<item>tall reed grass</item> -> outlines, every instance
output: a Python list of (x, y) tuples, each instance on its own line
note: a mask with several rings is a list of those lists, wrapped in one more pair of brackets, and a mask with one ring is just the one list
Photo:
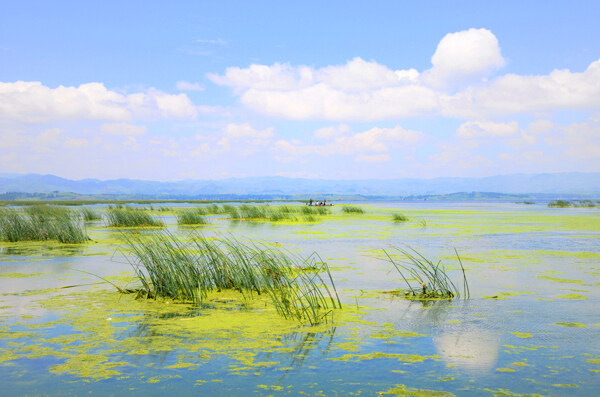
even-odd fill
[(342, 208), (342, 212), (348, 214), (362, 214), (365, 212), (362, 208), (355, 206), (345, 206)]
[(241, 220), (258, 221), (262, 220), (275, 222), (280, 221), (297, 221), (299, 216), (303, 216), (305, 221), (316, 221), (315, 216), (321, 216), (331, 213), (331, 209), (324, 207), (311, 207), (305, 206), (299, 207), (287, 206), (245, 205), (240, 206), (224, 205), (221, 209), (217, 209), (218, 212), (228, 215), (230, 219), (237, 220)]
[(208, 224), (207, 220), (203, 216), (205, 213), (204, 209), (200, 208), (195, 208), (193, 209), (189, 209), (181, 211), (177, 213), (177, 223), (180, 225), (199, 225)]
[[(454, 282), (450, 279), (444, 266), (439, 260), (436, 264), (425, 257), (414, 249), (410, 247), (406, 249), (397, 248), (397, 251), (406, 258), (404, 261), (396, 261), (388, 252), (384, 250), (387, 257), (406, 283), (407, 289), (403, 292), (406, 298), (419, 300), (434, 299), (451, 299), (460, 297), (460, 290)], [(464, 267), (456, 249), (455, 250), (456, 256), (462, 272), (463, 296), (466, 299), (470, 298), (470, 292)]]
[(160, 227), (164, 226), (163, 222), (153, 217), (149, 214), (146, 211), (125, 206), (109, 206), (107, 214), (107, 218), (108, 226), (113, 227)]
[(279, 315), (314, 325), (327, 320), (327, 316), (333, 309), (342, 307), (328, 266), (315, 254), (306, 258), (296, 256), (272, 247), (243, 242), (234, 238), (209, 239), (199, 234), (193, 234), (184, 243), (171, 234), (166, 232), (147, 235), (123, 234), (132, 254), (128, 258), (142, 285), (137, 294), (149, 298), (164, 297), (182, 301), (201, 303), (207, 296), (209, 292), (233, 289), (240, 291), (245, 299), (251, 299), (255, 295), (268, 294)]
[(83, 243), (89, 240), (83, 225), (76, 215), (66, 208), (45, 206), (33, 206), (27, 208), (24, 213), (13, 209), (0, 209), (0, 240), (12, 242), (27, 241), (36, 241), (55, 240), (61, 243), (78, 244)]
[(84, 221), (92, 221), (101, 220), (102, 218), (100, 214), (96, 211), (90, 208), (83, 208), (79, 211)]

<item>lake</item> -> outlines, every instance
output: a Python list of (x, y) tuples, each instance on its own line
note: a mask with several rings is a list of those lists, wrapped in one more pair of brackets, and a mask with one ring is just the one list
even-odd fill
[[(115, 287), (137, 286), (130, 255), (121, 237), (132, 229), (109, 228), (104, 220), (85, 223), (90, 243), (73, 245), (50, 242), (0, 243), (0, 376), (3, 395), (154, 395), (159, 393), (221, 395), (316, 395), (517, 396), (522, 394), (587, 396), (600, 394), (600, 210), (596, 208), (549, 208), (541, 204), (528, 205), (515, 203), (369, 202), (350, 204), (364, 213), (345, 213), (337, 202), (329, 214), (307, 220), (301, 216), (279, 221), (233, 221), (223, 214), (207, 215), (207, 226), (178, 226), (176, 212), (190, 206), (166, 204), (148, 211), (163, 221), (171, 234), (185, 243), (196, 232), (210, 238), (236, 238), (306, 257), (316, 253), (328, 264), (343, 307), (328, 314), (326, 322), (313, 326), (279, 316), (262, 297), (248, 307), (239, 304), (241, 298), (230, 290), (213, 294), (200, 306), (164, 299), (135, 299), (135, 294), (120, 294)], [(452, 279), (463, 280), (455, 249), (464, 265), (471, 299), (413, 301), (389, 292), (407, 287), (405, 281), (387, 258), (387, 253), (400, 260), (400, 250), (411, 248), (432, 261), (443, 263)], [(393, 214), (404, 214), (409, 220), (394, 223)], [(105, 216), (106, 205), (89, 206)], [(157, 233), (161, 229), (137, 229), (141, 233)]]

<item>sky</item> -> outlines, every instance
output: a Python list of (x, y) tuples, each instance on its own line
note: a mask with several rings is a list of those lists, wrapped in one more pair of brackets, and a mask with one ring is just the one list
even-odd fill
[(72, 179), (94, 178), (103, 179), (127, 178), (165, 181), (262, 176), (277, 176), (328, 179), (373, 179), (453, 177), (477, 177), (517, 173), (600, 172), (600, 2), (596, 1), (301, 1), (176, 1), (13, 1), (3, 1), (0, 16), (0, 173), (29, 173), (52, 174)]

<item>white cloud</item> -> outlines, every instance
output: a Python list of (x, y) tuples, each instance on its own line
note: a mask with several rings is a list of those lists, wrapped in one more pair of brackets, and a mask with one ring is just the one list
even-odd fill
[[(414, 69), (396, 70), (376, 62), (355, 58), (342, 65), (327, 66), (322, 68), (276, 63), (270, 66), (254, 64), (246, 68), (228, 67), (223, 75), (211, 74), (207, 76), (214, 83), (231, 87), (239, 97), (241, 103), (249, 108), (268, 115), (295, 120), (365, 121), (439, 115), (458, 118), (479, 119), (520, 113), (569, 109), (597, 109), (600, 102), (600, 60), (593, 62), (584, 72), (578, 73), (567, 70), (556, 70), (547, 75), (523, 76), (512, 74), (491, 78), (491, 74), (505, 64), (496, 36), (488, 29), (471, 29), (446, 35), (440, 42), (432, 58), (432, 68), (421, 73)], [(456, 92), (449, 93), (449, 87)]]
[(469, 81), (489, 75), (490, 72), (503, 66), (505, 62), (501, 54), (497, 39), (493, 33), (486, 29), (473, 29), (447, 34), (440, 42), (431, 60), (433, 67), (423, 75), (423, 80), (428, 84), (438, 87), (446, 87), (460, 82)]
[[(385, 161), (389, 160), (388, 150), (396, 145), (407, 146), (413, 146), (424, 140), (425, 136), (423, 133), (410, 130), (406, 130), (399, 126), (392, 128), (375, 128), (362, 132), (353, 134), (346, 132), (342, 135), (329, 135), (329, 142), (319, 145), (305, 145), (296, 141), (278, 140), (275, 144), (275, 149), (280, 153), (284, 153), (293, 156), (302, 156), (310, 154), (314, 154), (326, 156), (337, 155), (341, 154), (345, 155), (358, 154), (360, 161)], [(323, 138), (322, 133), (320, 138)]]
[(137, 136), (145, 134), (147, 131), (147, 126), (140, 126), (124, 123), (111, 123), (109, 124), (101, 124), (101, 131), (108, 134), (115, 135)]
[(318, 76), (317, 81), (322, 82), (335, 89), (339, 89), (349, 91), (362, 91), (389, 86), (393, 86), (402, 83), (411, 83), (415, 82), (419, 74), (414, 68), (408, 71), (393, 71), (384, 66), (373, 61), (369, 62), (357, 57), (341, 66), (329, 66), (314, 72), (313, 74)]
[(156, 106), (163, 118), (181, 118), (194, 119), (197, 115), (197, 111), (195, 107), (188, 97), (184, 94), (173, 95), (164, 93), (156, 90), (151, 90), (150, 97), (156, 102)]
[(502, 123), (486, 121), (467, 121), (457, 128), (457, 136), (461, 138), (475, 138), (498, 137), (506, 137), (516, 135), (519, 131), (519, 127), (517, 122)]
[(440, 107), (438, 94), (431, 89), (423, 86), (415, 85), (383, 88), (371, 91), (359, 92), (349, 92), (335, 89), (322, 83), (301, 89), (281, 91), (250, 89), (244, 92), (241, 97), (241, 102), (252, 109), (271, 115), (297, 120), (315, 119), (320, 120), (377, 120), (431, 114)]
[(582, 73), (574, 73), (567, 70), (555, 70), (548, 75), (540, 76), (522, 76), (511, 74), (500, 77), (481, 87), (470, 87), (454, 96), (445, 98), (442, 114), (449, 116), (470, 117), (480, 115), (514, 114), (537, 111), (578, 109), (598, 109), (600, 102), (600, 60), (591, 63), (589, 67)]
[(179, 81), (176, 83), (176, 87), (178, 90), (185, 91), (202, 91), (205, 89), (204, 86), (196, 82), (192, 83), (193, 82), (183, 81)]
[(164, 118), (195, 118), (197, 114), (196, 108), (185, 94), (172, 95), (151, 88), (147, 93), (136, 93), (125, 95), (106, 89), (103, 84), (94, 82), (81, 85), (77, 87), (70, 87), (60, 86), (56, 88), (50, 88), (43, 85), (39, 82), (30, 82), (18, 81), (8, 83), (0, 82), (0, 119), (32, 123), (60, 120), (89, 120), (128, 121), (135, 117), (142, 117), (155, 118), (157, 114)]
[(274, 128), (268, 128), (264, 130), (256, 130), (248, 123), (238, 124), (230, 123), (223, 129), (223, 136), (218, 143), (223, 149), (229, 149), (232, 144), (243, 144), (251, 146), (264, 145), (268, 143), (273, 134)]

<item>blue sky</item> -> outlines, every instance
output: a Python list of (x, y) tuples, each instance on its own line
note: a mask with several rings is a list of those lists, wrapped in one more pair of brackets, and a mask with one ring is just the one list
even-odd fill
[(296, 177), (345, 179), (492, 175), (503, 174), (600, 170), (600, 5), (596, 2), (503, 1), (451, 2), (308, 2), (177, 2), (168, 6), (161, 2), (19, 2), (5, 2), (0, 20), (0, 172), (49, 173), (71, 178), (127, 178), (168, 180), (277, 175)]

